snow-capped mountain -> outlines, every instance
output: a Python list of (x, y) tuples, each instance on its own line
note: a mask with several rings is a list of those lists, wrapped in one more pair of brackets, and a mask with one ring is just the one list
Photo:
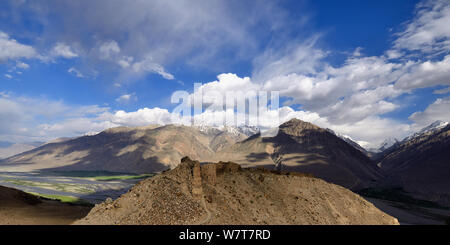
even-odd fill
[(450, 126), (448, 122), (437, 121), (402, 140), (379, 154), (377, 160), (377, 164), (385, 175), (385, 179), (380, 182), (380, 185), (396, 188), (401, 188), (406, 192), (418, 199), (427, 200), (439, 203), (446, 206), (450, 206), (450, 191), (448, 187), (450, 184), (450, 163)]
[(251, 136), (260, 132), (259, 128), (255, 126), (249, 126), (245, 125), (237, 127), (231, 126), (214, 126), (200, 125), (198, 126), (194, 126), (198, 129), (203, 132), (207, 134), (211, 134), (212, 133), (214, 134), (218, 132), (225, 132), (236, 135), (241, 134), (248, 135), (246, 136)]
[(394, 147), (402, 144), (410, 140), (413, 140), (414, 138), (422, 136), (426, 134), (431, 134), (437, 132), (448, 125), (450, 124), (447, 122), (438, 120), (427, 126), (423, 128), (419, 131), (412, 134), (406, 137), (402, 140), (399, 140), (395, 138), (389, 138), (383, 141), (378, 148), (373, 149), (369, 149), (370, 152), (376, 153), (380, 153), (388, 150), (389, 149)]
[(422, 128), (420, 131), (413, 134), (405, 138), (402, 142), (407, 142), (405, 141), (410, 140), (425, 134), (428, 134), (436, 132), (445, 127), (450, 123), (448, 122), (438, 120), (434, 122), (426, 127)]
[(382, 152), (386, 150), (396, 144), (400, 142), (398, 139), (394, 138), (388, 138), (384, 140), (377, 148), (371, 149), (369, 151), (376, 153)]
[(368, 152), (358, 143), (350, 137), (350, 136), (338, 133), (328, 128), (326, 130), (331, 133), (335, 135), (343, 140), (355, 148), (364, 153)]
[(255, 126), (251, 126), (243, 125), (244, 126), (240, 126), (236, 128), (238, 131), (248, 136), (251, 136), (255, 134), (260, 133), (260, 128), (259, 128)]
[(93, 136), (98, 134), (101, 132), (89, 131), (91, 132), (87, 132), (82, 135), (84, 136)]

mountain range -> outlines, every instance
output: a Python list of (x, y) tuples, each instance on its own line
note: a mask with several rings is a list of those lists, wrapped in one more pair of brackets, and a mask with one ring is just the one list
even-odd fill
[(176, 166), (182, 157), (187, 156), (197, 159), (202, 159), (212, 156), (215, 152), (248, 137), (238, 132), (231, 133), (213, 128), (205, 132), (193, 127), (171, 125), (161, 126), (156, 124), (143, 127), (117, 127), (106, 130), (97, 134), (75, 138), (56, 141), (3, 160), (0, 165), (5, 171), (31, 171), (36, 170), (45, 171), (94, 170), (131, 173), (146, 173), (162, 171)]
[(151, 125), (143, 127), (122, 127), (112, 128), (99, 133), (75, 138), (65, 138), (48, 143), (26, 152), (5, 159), (0, 162), (0, 171), (65, 171), (76, 170), (139, 173), (159, 172), (177, 167), (181, 158), (186, 156), (204, 162), (234, 161), (244, 167), (261, 167), (272, 170), (301, 172), (306, 173), (353, 190), (376, 187), (391, 188), (400, 188), (414, 197), (449, 205), (450, 195), (450, 157), (448, 149), (450, 149), (449, 124), (444, 122), (437, 122), (410, 136), (401, 141), (397, 141), (389, 147), (372, 156), (350, 138), (337, 134), (330, 130), (321, 128), (313, 124), (296, 119), (293, 119), (280, 125), (277, 129), (277, 134), (267, 137), (254, 127), (216, 127), (202, 126), (192, 127), (177, 125)]
[(36, 142), (18, 143), (4, 142), (0, 142), (0, 159), (5, 158), (7, 158), (23, 152), (31, 150), (39, 146), (44, 144), (44, 142)]
[(371, 186), (373, 182), (381, 177), (378, 167), (362, 152), (353, 146), (327, 130), (307, 122), (296, 119), (293, 119), (280, 125), (277, 135), (272, 137), (263, 137), (259, 134), (254, 135), (245, 140), (225, 148), (214, 155), (215, 160), (232, 161), (240, 164), (246, 167), (259, 167), (257, 166), (286, 171), (292, 171), (306, 173), (310, 173), (315, 176), (351, 189), (357, 189)]
[(450, 125), (445, 122), (437, 122), (423, 130), (410, 136), (386, 149), (378, 163), (382, 172), (385, 176), (378, 185), (385, 187), (396, 188), (400, 188), (416, 198), (433, 201), (446, 206), (450, 206)]

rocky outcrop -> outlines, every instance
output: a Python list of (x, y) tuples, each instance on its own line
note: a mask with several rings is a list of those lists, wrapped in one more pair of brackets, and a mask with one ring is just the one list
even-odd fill
[(93, 208), (89, 215), (74, 224), (399, 224), (396, 219), (384, 213), (356, 194), (340, 186), (328, 183), (316, 178), (296, 173), (270, 171), (266, 169), (242, 169), (239, 164), (228, 162), (201, 165), (198, 161), (194, 161), (184, 157), (178, 167), (142, 181), (125, 194), (113, 202), (100, 204)]

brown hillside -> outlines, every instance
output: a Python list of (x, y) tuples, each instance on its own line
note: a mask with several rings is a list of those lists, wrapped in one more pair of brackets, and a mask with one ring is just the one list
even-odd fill
[(89, 211), (91, 207), (82, 206), (78, 206), (62, 203), (58, 201), (47, 200), (41, 199), (35, 196), (16, 189), (0, 186), (0, 225), (56, 225), (69, 224), (78, 219), (85, 216)]
[(398, 224), (397, 220), (379, 210), (356, 194), (340, 186), (328, 183), (322, 180), (300, 174), (276, 173), (267, 170), (255, 169), (243, 169), (237, 164), (231, 162), (200, 165), (198, 161), (192, 161), (188, 158), (183, 158), (181, 163), (174, 169), (142, 181), (115, 201), (110, 200), (93, 208), (87, 216), (74, 224)]
[(146, 173), (162, 171), (176, 166), (184, 155), (197, 159), (209, 158), (219, 149), (226, 147), (246, 138), (244, 134), (232, 134), (218, 130), (211, 130), (211, 132), (203, 132), (194, 127), (170, 125), (162, 126), (152, 125), (144, 127), (122, 127), (112, 128), (92, 136), (85, 136), (58, 142), (46, 144), (33, 150), (6, 159), (0, 163), (1, 171), (29, 171), (38, 170), (67, 171), (71, 170), (104, 171), (135, 173)]

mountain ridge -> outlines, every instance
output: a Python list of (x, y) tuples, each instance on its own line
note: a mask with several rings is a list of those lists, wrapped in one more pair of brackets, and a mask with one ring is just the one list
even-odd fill
[(394, 188), (400, 188), (417, 198), (436, 202), (445, 206), (450, 206), (450, 191), (448, 188), (450, 185), (450, 151), (450, 126), (447, 122), (443, 127), (432, 128), (426, 127), (430, 130), (423, 130), (418, 133), (412, 135), (415, 137), (408, 137), (404, 140), (391, 147), (379, 161), (378, 165), (385, 176), (379, 183), (380, 186)]

